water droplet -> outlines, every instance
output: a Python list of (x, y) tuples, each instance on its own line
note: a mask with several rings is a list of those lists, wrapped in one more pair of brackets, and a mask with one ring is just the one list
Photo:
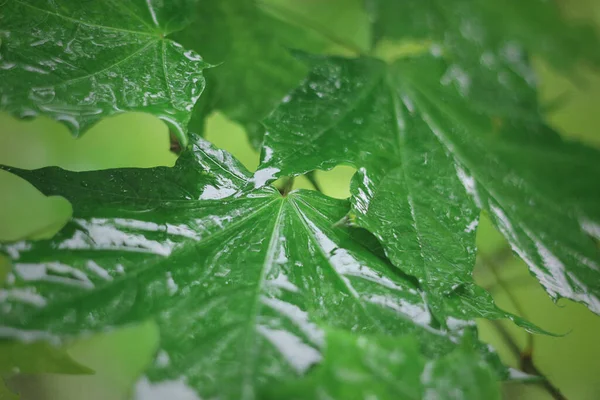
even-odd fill
[(31, 109), (23, 109), (19, 115), (19, 116), (21, 119), (30, 120), (35, 118), (38, 114), (35, 110)]
[(48, 103), (54, 100), (55, 96), (56, 96), (55, 91), (52, 87), (35, 87), (30, 90), (29, 99), (35, 102), (40, 103)]
[(5, 70), (9, 70), (13, 69), (16, 65), (16, 63), (12, 62), (2, 62), (4, 63), (0, 64), (0, 69)]
[(184, 55), (188, 60), (193, 61), (202, 61), (202, 57), (197, 53), (191, 50), (184, 52)]
[(55, 117), (56, 120), (64, 123), (68, 126), (71, 131), (75, 132), (79, 132), (80, 126), (79, 121), (74, 116), (66, 114), (60, 114)]

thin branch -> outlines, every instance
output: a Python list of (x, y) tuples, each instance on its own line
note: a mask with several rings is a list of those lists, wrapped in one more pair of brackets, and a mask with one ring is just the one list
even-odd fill
[[(534, 283), (526, 277), (521, 276), (517, 276), (503, 280), (505, 285), (509, 285), (513, 288), (523, 286), (528, 286)], [(499, 289), (502, 289), (496, 280), (493, 284), (484, 287), (484, 289), (488, 291), (493, 293)]]
[(509, 246), (504, 246), (493, 253), (487, 257), (483, 256), (479, 256), (485, 261), (488, 262), (492, 262), (496, 265), (500, 265), (503, 264), (514, 257), (514, 254), (512, 250)]
[(533, 361), (532, 354), (521, 351), (519, 347), (510, 334), (499, 321), (491, 321), (491, 322), (515, 356), (519, 359), (519, 367), (522, 371), (539, 377), (544, 380), (535, 383), (540, 385), (556, 400), (567, 400), (567, 398), (562, 394), (558, 388), (551, 383), (548, 379), (536, 366)]
[(491, 323), (500, 335), (505, 343), (508, 345), (509, 349), (513, 354), (516, 358), (520, 360), (521, 356), (521, 351), (519, 346), (516, 342), (511, 335), (502, 324), (500, 321), (494, 320), (490, 320)]
[[(534, 346), (533, 335), (527, 332), (527, 344), (522, 351), (511, 335), (501, 323), (497, 321), (490, 321), (496, 329), (513, 354), (519, 359), (519, 367), (523, 372), (541, 377), (543, 379), (539, 384), (556, 400), (567, 400), (565, 396), (548, 379), (535, 365), (533, 359), (533, 352)], [(502, 288), (517, 311), (522, 316), (526, 318), (526, 314), (522, 308), (520, 303), (506, 284), (498, 272), (496, 267), (508, 260), (512, 253), (507, 253), (506, 248), (500, 250), (490, 257), (486, 257), (480, 256), (480, 260), (489, 270), (494, 275), (497, 285)]]
[[(521, 306), (519, 301), (514, 295), (509, 287), (505, 283), (502, 278), (499, 274), (497, 270), (497, 261), (498, 257), (493, 257), (487, 258), (482, 256), (480, 257), (484, 264), (488, 267), (489, 271), (493, 274), (497, 284), (506, 294), (510, 301), (516, 309), (518, 314), (522, 317), (528, 319), (527, 315)], [(532, 333), (527, 332), (527, 344), (525, 348), (522, 353), (529, 354), (530, 358), (533, 354), (534, 342), (534, 337)]]

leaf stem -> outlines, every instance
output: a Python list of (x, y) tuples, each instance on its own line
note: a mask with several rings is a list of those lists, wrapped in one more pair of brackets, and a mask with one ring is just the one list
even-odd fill
[(350, 219), (348, 215), (346, 215), (343, 217), (338, 221), (331, 226), (335, 228), (338, 227), (340, 227), (349, 226), (350, 222)]
[(309, 181), (314, 187), (316, 191), (323, 193), (323, 191), (321, 187), (316, 178), (316, 174), (314, 170), (309, 172), (305, 175)]
[(282, 185), (279, 190), (282, 196), (284, 197), (288, 195), (292, 189), (294, 184), (294, 177), (286, 177)]
[(170, 130), (169, 130), (170, 150), (173, 153), (179, 156), (183, 150), (179, 138)]

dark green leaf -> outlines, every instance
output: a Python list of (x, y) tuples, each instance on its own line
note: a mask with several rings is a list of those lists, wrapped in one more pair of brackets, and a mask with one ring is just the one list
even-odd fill
[(414, 112), (410, 97), (400, 91), (394, 77), (383, 62), (370, 59), (348, 60), (337, 58), (314, 58), (312, 71), (302, 86), (287, 97), (284, 102), (265, 122), (268, 129), (259, 174), (271, 173), (271, 177), (300, 174), (316, 169), (329, 169), (340, 163), (350, 163), (359, 169), (351, 184), (353, 212), (358, 225), (369, 230), (382, 242), (391, 261), (405, 272), (418, 278), (424, 287), (438, 318), (444, 321), (445, 310), (457, 306), (449, 299), (460, 298), (459, 310), (470, 318), (500, 315), (488, 293), (474, 284), (471, 274), (475, 260), (475, 234), (479, 213), (461, 182), (454, 157), (432, 132), (427, 122)]
[(600, 40), (593, 26), (571, 23), (565, 20), (556, 4), (545, 0), (507, 0), (500, 2), (484, 0), (457, 0), (450, 2), (435, 0), (366, 0), (367, 8), (372, 16), (375, 39), (387, 38), (409, 40), (432, 40), (459, 63), (469, 62), (475, 69), (480, 62), (484, 65), (489, 62), (494, 52), (500, 51), (510, 55), (512, 49), (517, 43), (529, 52), (540, 54), (557, 67), (570, 68), (578, 61), (582, 59), (600, 67)]
[[(295, 378), (321, 359), (322, 332), (316, 323), (365, 334), (400, 335), (414, 333), (419, 339), (422, 353), (428, 356), (440, 356), (453, 350), (464, 328), (473, 324), (457, 299), (448, 298), (452, 330), (440, 329), (421, 290), (395, 268), (362, 246), (348, 228), (335, 225), (350, 209), (347, 201), (330, 199), (316, 192), (296, 191), (283, 198), (274, 188), (263, 187), (227, 153), (217, 150), (199, 139), (180, 159), (175, 168), (128, 169), (75, 173), (52, 168), (35, 171), (14, 170), (47, 194), (63, 194), (74, 204), (74, 220), (52, 240), (17, 243), (3, 246), (14, 262), (14, 274), (3, 291), (7, 307), (1, 309), (0, 335), (14, 339), (41, 339), (56, 341), (85, 332), (100, 331), (151, 318), (156, 319), (161, 331), (160, 351), (148, 375), (152, 381), (176, 380), (192, 387), (204, 398), (253, 398), (259, 387), (278, 380)], [(505, 316), (492, 311), (488, 318)], [(497, 368), (495, 357), (485, 356)]]
[[(190, 127), (196, 133), (202, 133), (205, 118), (214, 110), (224, 111), (228, 117), (240, 123), (247, 129), (252, 145), (256, 148), (260, 147), (264, 131), (259, 123), (281, 100), (285, 94), (297, 86), (308, 70), (305, 65), (292, 56), (291, 51), (299, 49), (316, 53), (340, 50), (358, 54), (366, 50), (363, 37), (368, 28), (357, 29), (352, 24), (361, 23), (366, 26), (367, 17), (359, 1), (327, 0), (300, 5), (290, 1), (268, 0), (261, 1), (247, 0), (225, 0), (216, 2), (200, 2), (195, 23), (185, 30), (177, 34), (176, 38), (187, 47), (195, 49), (216, 67), (207, 71), (208, 90), (196, 106)], [(357, 31), (360, 45), (348, 37)], [(336, 27), (327, 26), (327, 22), (335, 23)]]
[[(600, 187), (594, 183), (600, 171), (600, 153), (577, 144), (564, 142), (532, 115), (528, 120), (503, 114), (499, 97), (499, 116), (486, 107), (471, 106), (469, 91), (464, 85), (469, 76), (442, 84), (452, 66), (431, 56), (397, 62), (391, 68), (376, 60), (313, 59), (314, 67), (309, 76), (265, 122), (268, 130), (259, 173), (270, 172), (273, 177), (300, 174), (319, 168), (330, 168), (340, 163), (350, 163), (360, 169), (352, 183), (352, 201), (358, 224), (372, 231), (383, 244), (393, 263), (416, 277), (429, 288), (447, 293), (452, 290), (472, 287), (470, 274), (474, 263), (474, 234), (478, 213), (475, 206), (488, 210), (497, 225), (553, 298), (566, 297), (584, 303), (595, 312), (600, 312), (600, 281), (598, 249), (587, 234), (598, 236), (600, 216)], [(478, 294), (468, 304), (481, 306), (491, 299), (477, 287)]]
[(76, 136), (104, 117), (123, 111), (141, 111), (155, 114), (169, 124), (181, 142), (186, 143), (185, 133), (192, 109), (204, 86), (202, 70), (206, 65), (197, 53), (183, 49), (179, 44), (165, 38), (169, 34), (185, 27), (195, 0), (179, 0), (171, 2), (134, 0), (135, 1), (11, 0), (0, 4), (0, 84), (1, 108), (22, 117), (32, 117), (42, 113), (65, 123)]
[(357, 335), (341, 331), (327, 331), (324, 361), (308, 374), (306, 378), (269, 390), (270, 398), (277, 399), (309, 400), (328, 399), (363, 400), (370, 399), (388, 400), (397, 399), (415, 400), (424, 399), (473, 399), (499, 399), (499, 385), (493, 372), (468, 345), (458, 348), (451, 353), (439, 359), (428, 359), (418, 352), (418, 344), (416, 338), (409, 336), (397, 338)]
[[(368, 53), (371, 46), (371, 34), (370, 17), (364, 8), (363, 0), (326, 0), (298, 2), (294, 0), (258, 0), (259, 8), (293, 27), (280, 29), (278, 37), (292, 48), (313, 53), (321, 53), (341, 55), (356, 55)], [(302, 35), (298, 36), (298, 29), (292, 28), (297, 27), (301, 29)]]
[[(198, 22), (177, 35), (177, 39), (187, 47), (194, 49), (201, 53), (205, 59), (216, 67), (206, 72), (210, 90), (210, 106), (203, 109), (198, 109), (194, 112), (204, 116), (214, 108), (224, 111), (229, 117), (243, 124), (252, 123), (258, 121), (274, 108), (285, 94), (299, 83), (307, 71), (305, 66), (294, 59), (280, 38), (281, 32), (293, 28), (275, 19), (258, 8), (253, 0), (224, 0), (220, 1), (200, 1), (196, 11)], [(200, 132), (202, 118), (194, 117), (199, 119), (192, 128)], [(294, 35), (300, 38), (303, 34), (299, 30), (294, 30)]]

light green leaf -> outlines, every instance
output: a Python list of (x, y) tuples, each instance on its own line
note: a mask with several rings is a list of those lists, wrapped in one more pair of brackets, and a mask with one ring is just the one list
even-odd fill
[[(400, 335), (415, 333), (426, 356), (441, 356), (455, 349), (461, 333), (472, 324), (463, 314), (459, 300), (449, 298), (454, 323), (451, 330), (441, 328), (418, 286), (383, 259), (362, 246), (365, 234), (336, 224), (350, 209), (347, 201), (331, 199), (312, 191), (296, 191), (283, 198), (273, 187), (256, 188), (258, 182), (231, 156), (198, 139), (173, 168), (129, 169), (74, 173), (54, 168), (32, 171), (13, 170), (47, 194), (63, 193), (74, 205), (74, 220), (52, 240), (14, 243), (3, 247), (14, 263), (14, 280), (7, 284), (5, 306), (1, 308), (2, 336), (16, 340), (39, 339), (58, 341), (86, 332), (99, 331), (151, 318), (157, 321), (161, 333), (160, 352), (147, 374), (151, 381), (182, 381), (204, 398), (253, 398), (262, 385), (302, 375), (310, 366), (320, 361), (323, 333), (316, 323), (363, 334)], [(488, 362), (502, 374), (494, 355), (486, 355)], [(477, 344), (484, 356), (488, 350)]]
[(206, 65), (198, 55), (165, 37), (186, 26), (195, 0), (180, 0), (169, 2), (151, 0), (85, 2), (70, 0), (13, 0), (3, 2), (0, 6), (0, 94), (2, 98), (0, 108), (21, 117), (32, 117), (42, 113), (68, 125), (74, 135), (78, 135), (106, 116), (125, 111), (142, 111), (156, 115), (168, 123), (181, 142), (186, 143), (185, 133), (192, 109), (204, 86), (202, 70)]
[(396, 338), (360, 335), (356, 335), (341, 331), (329, 330), (326, 337), (326, 348), (323, 362), (307, 375), (304, 379), (290, 382), (268, 390), (269, 398), (278, 399), (284, 398), (296, 400), (331, 399), (359, 400), (374, 399), (384, 400), (401, 399), (411, 400), (430, 399), (476, 400), (500, 398), (499, 385), (493, 372), (468, 345), (458, 348), (449, 354), (439, 359), (428, 359), (418, 352), (418, 341), (412, 336)]
[(70, 357), (65, 349), (57, 347), (45, 342), (22, 343), (13, 341), (0, 341), (0, 374), (24, 373), (25, 374), (43, 373), (88, 374), (93, 373), (93, 371), (77, 362)]
[[(438, 58), (427, 56), (396, 62), (392, 66), (370, 59), (313, 58), (311, 74), (265, 122), (267, 133), (258, 174), (270, 173), (270, 177), (297, 175), (316, 169), (329, 169), (340, 163), (349, 163), (360, 169), (352, 182), (352, 204), (357, 223), (375, 234), (385, 247), (387, 255), (396, 266), (419, 279), (429, 293), (437, 293), (441, 303), (444, 296), (455, 290), (466, 301), (465, 306), (473, 311), (491, 302), (490, 296), (472, 283), (471, 274), (475, 253), (474, 231), (477, 225), (478, 207), (488, 210), (497, 225), (553, 298), (564, 297), (585, 303), (595, 312), (600, 312), (600, 281), (598, 249), (587, 234), (595, 235), (600, 221), (600, 187), (593, 182), (600, 171), (599, 152), (574, 143), (566, 143), (541, 123), (535, 112), (526, 119), (505, 113), (503, 97), (495, 97), (498, 114), (486, 104), (480, 107), (473, 101), (484, 93), (477, 87), (472, 98), (467, 76), (446, 79), (453, 66)], [(513, 95), (532, 92), (523, 82), (523, 89)]]

